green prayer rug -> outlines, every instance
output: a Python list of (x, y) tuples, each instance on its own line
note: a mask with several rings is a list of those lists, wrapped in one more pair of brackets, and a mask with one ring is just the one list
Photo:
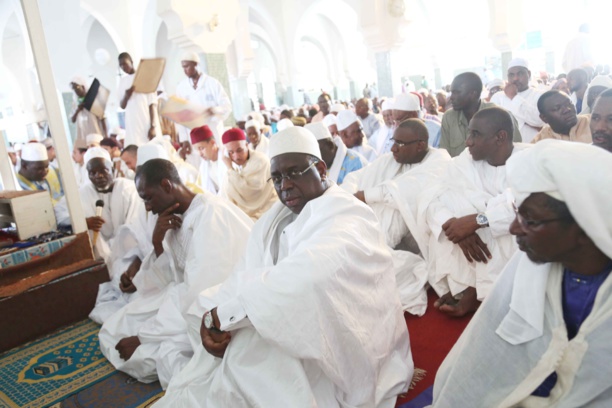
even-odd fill
[(49, 406), (112, 375), (115, 371), (113, 367), (102, 354), (99, 348), (98, 332), (100, 327), (90, 320), (86, 320), (41, 339), (12, 350), (0, 355), (0, 408), (26, 407), (37, 408)]

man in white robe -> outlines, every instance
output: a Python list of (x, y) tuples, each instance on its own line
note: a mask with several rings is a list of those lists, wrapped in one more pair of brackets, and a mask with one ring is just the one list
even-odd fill
[(382, 111), (383, 123), (373, 136), (372, 136), (368, 142), (376, 151), (380, 157), (381, 156), (390, 152), (393, 145), (393, 135), (395, 128), (393, 117), (393, 100), (390, 98), (386, 98), (382, 105)]
[(88, 181), (88, 176), (84, 161), (84, 156), (87, 150), (87, 148), (85, 140), (75, 139), (73, 151), (71, 156), (73, 160), (73, 168), (78, 188)]
[(612, 321), (610, 312), (612, 308), (612, 219), (609, 214), (609, 204), (612, 200), (612, 157), (606, 152), (589, 145), (555, 140), (544, 140), (527, 150), (517, 153), (508, 162), (508, 182), (516, 198), (517, 215), (510, 228), (521, 250), (509, 262), (494, 288), (439, 369), (434, 386), (433, 407), (612, 407), (612, 368), (607, 357), (611, 354)]
[(420, 118), (426, 126), (429, 134), (429, 146), (437, 146), (440, 144), (441, 128), (440, 122), (429, 119), (424, 119), (423, 116), (422, 105), (420, 95), (415, 92), (410, 92), (408, 93), (403, 93), (395, 96), (393, 104), (393, 111), (392, 116), (396, 127), (405, 120), (413, 118)]
[[(96, 255), (106, 261), (110, 259), (112, 242), (119, 228), (123, 225), (130, 222), (135, 215), (139, 200), (133, 181), (122, 178), (113, 178), (113, 168), (111, 158), (107, 151), (100, 147), (95, 147), (87, 150), (84, 156), (84, 160), (88, 175), (88, 181), (79, 188), (79, 194), (94, 247)], [(70, 216), (65, 197), (63, 197), (55, 207), (56, 218), (59, 225), (70, 225)], [(103, 201), (101, 216), (97, 215), (97, 201)]]
[(338, 113), (337, 120), (337, 126), (340, 136), (346, 147), (362, 155), (370, 162), (374, 161), (379, 156), (372, 147), (368, 145), (367, 139), (364, 134), (362, 126), (356, 114), (350, 110), (343, 110)]
[(136, 184), (138, 193), (144, 201), (146, 210), (158, 215), (152, 238), (153, 249), (143, 261), (139, 271), (132, 280), (139, 297), (111, 316), (103, 325), (99, 334), (101, 351), (116, 368), (143, 382), (153, 382), (159, 378), (162, 387), (166, 387), (171, 377), (180, 371), (191, 358), (193, 350), (188, 338), (184, 313), (200, 291), (223, 282), (242, 253), (252, 225), (251, 221), (234, 206), (210, 194), (193, 194), (182, 184), (175, 167), (171, 162), (161, 159), (153, 159), (142, 165), (137, 171)]
[(216, 195), (220, 194), (223, 188), (226, 179), (225, 175), (228, 170), (223, 160), (221, 160), (221, 151), (211, 130), (206, 124), (202, 126), (192, 129), (190, 133), (190, 137), (191, 143), (194, 149), (202, 158), (199, 168), (198, 185), (204, 190)]
[(519, 128), (523, 143), (530, 143), (545, 124), (540, 117), (537, 105), (538, 100), (542, 92), (529, 86), (531, 78), (531, 72), (525, 59), (520, 58), (516, 58), (510, 61), (508, 68), (508, 81), (502, 92), (498, 92), (491, 97), (491, 102), (511, 112), (519, 124)]
[(372, 102), (367, 98), (362, 98), (357, 101), (355, 105), (355, 114), (358, 116), (363, 128), (364, 133), (369, 140), (380, 127), (381, 126), (380, 119), (375, 114), (371, 112)]
[(221, 195), (242, 210), (254, 220), (258, 219), (278, 200), (270, 179), (270, 163), (268, 158), (261, 153), (248, 149), (244, 132), (236, 127), (225, 132), (222, 137), (225, 153), (221, 158), (227, 169), (224, 179)]
[(246, 122), (245, 127), (246, 132), (249, 142), (248, 146), (250, 151), (256, 151), (261, 153), (267, 157), (269, 157), (269, 141), (267, 137), (263, 134), (261, 125), (258, 121), (254, 120), (250, 120)]
[(392, 274), (388, 273), (392, 260), (372, 211), (337, 187), (327, 183), (325, 165), (321, 158), (315, 137), (306, 129), (295, 127), (273, 136), (270, 142), (271, 168), (276, 190), (281, 200), (256, 223), (243, 259), (227, 281), (219, 287), (203, 292), (191, 309), (193, 340), (200, 345), (188, 366), (173, 379), (164, 397), (156, 404), (160, 407), (272, 407), (280, 405), (294, 407), (393, 407), (398, 394), (406, 390), (413, 372), (409, 341)]
[(478, 111), (469, 122), (467, 148), (448, 165), (446, 174), (419, 196), (419, 231), (428, 231), (414, 237), (421, 240), (418, 247), (428, 249), (425, 258), (428, 262), (430, 283), (441, 298), (434, 304), (439, 310), (452, 316), (462, 316), (477, 309), (480, 301), (487, 296), (495, 280), (516, 249), (516, 245), (509, 232), (509, 226), (513, 219), (512, 199), (506, 179), (506, 161), (515, 153), (532, 145), (514, 144), (512, 140), (513, 126), (510, 114), (502, 108), (494, 107)]

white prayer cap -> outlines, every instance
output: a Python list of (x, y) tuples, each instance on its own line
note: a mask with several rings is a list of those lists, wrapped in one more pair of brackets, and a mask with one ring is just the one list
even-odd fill
[(383, 101), (381, 110), (384, 111), (389, 110), (393, 110), (394, 108), (394, 101), (392, 98), (388, 98)]
[(53, 147), (53, 141), (51, 137), (46, 137), (41, 143), (47, 148)]
[(402, 93), (397, 95), (393, 104), (393, 109), (403, 111), (419, 111), (421, 110), (420, 106), (420, 102), (419, 98), (415, 95), (411, 93)]
[(332, 137), (332, 136), (327, 126), (321, 122), (314, 122), (316, 123), (311, 123), (306, 125), (305, 128), (314, 134), (317, 140), (330, 139), (331, 141)]
[(526, 59), (522, 58), (515, 58), (511, 60), (508, 65), (508, 69), (515, 67), (522, 67), (528, 69), (529, 69), (528, 63)]
[(598, 86), (602, 86), (608, 88), (612, 88), (612, 78), (606, 75), (598, 75), (589, 83), (589, 87)]
[(504, 81), (500, 79), (496, 78), (487, 83), (486, 86), (487, 89), (490, 90), (495, 87), (501, 87), (504, 85)]
[(330, 109), (330, 112), (333, 112), (337, 113), (341, 111), (346, 110), (346, 108), (343, 104), (339, 103), (335, 104), (333, 104)]
[(112, 167), (112, 161), (110, 155), (107, 150), (101, 147), (91, 147), (85, 153), (83, 158), (85, 166), (92, 159), (97, 158), (103, 158), (108, 166)]
[(261, 112), (255, 111), (251, 111), (248, 116), (250, 116), (252, 121), (253, 120), (259, 122), (260, 126), (261, 127), (265, 126), (265, 121), (263, 116)]
[(353, 111), (349, 110), (345, 110), (338, 113), (337, 118), (337, 127), (339, 132), (347, 128), (356, 122), (362, 125), (357, 116)]
[(22, 148), (21, 155), (22, 160), (31, 161), (43, 161), (48, 160), (47, 149), (42, 143), (34, 142), (32, 143), (28, 143), (24, 144)]
[(110, 133), (110, 134), (114, 134), (118, 136), (116, 137), (118, 140), (122, 140), (125, 139), (125, 130), (118, 126), (117, 126), (115, 127), (114, 127)]
[(70, 82), (79, 85), (84, 86), (82, 87), (87, 88), (87, 81), (84, 77), (80, 76), (74, 76), (71, 80)]
[(246, 131), (249, 127), (253, 127), (256, 128), (259, 132), (261, 129), (261, 125), (259, 121), (253, 119), (248, 121), (245, 124), (245, 129)]
[(200, 60), (198, 55), (194, 52), (186, 52), (183, 56), (181, 61), (187, 61), (194, 62), (197, 64), (199, 64)]
[(147, 143), (140, 146), (137, 151), (137, 162), (136, 166), (140, 166), (150, 160), (155, 159), (161, 159), (170, 160), (167, 151), (160, 144), (156, 143)]
[(612, 218), (609, 214), (610, 203), (612, 202), (612, 155), (606, 150), (593, 145), (550, 139), (539, 141), (532, 147), (513, 154), (507, 163), (507, 180), (519, 206), (531, 193), (542, 192), (565, 202), (575, 220), (599, 249), (609, 257), (612, 257)]
[(99, 146), (100, 142), (105, 138), (102, 135), (93, 133), (86, 136), (86, 142), (88, 146), (94, 144)]
[(322, 160), (319, 146), (316, 137), (311, 131), (301, 127), (296, 127), (295, 126), (286, 129), (275, 134), (270, 138), (269, 151), (270, 159), (283, 154), (290, 153), (300, 153), (312, 155), (320, 160)]
[(324, 125), (328, 127), (332, 125), (337, 125), (337, 119), (336, 115), (330, 113), (324, 117), (322, 123), (323, 121)]
[(286, 129), (294, 126), (293, 122), (290, 119), (284, 118), (277, 122), (277, 128), (278, 132), (280, 132)]

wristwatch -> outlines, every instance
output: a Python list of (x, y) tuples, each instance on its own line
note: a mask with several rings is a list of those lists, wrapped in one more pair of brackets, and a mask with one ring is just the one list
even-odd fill
[(215, 326), (214, 325), (214, 320), (211, 311), (207, 311), (204, 316), (204, 326), (209, 330), (217, 330)]
[(476, 222), (479, 227), (488, 227), (489, 225), (488, 219), (486, 215), (483, 213), (478, 213), (476, 217)]

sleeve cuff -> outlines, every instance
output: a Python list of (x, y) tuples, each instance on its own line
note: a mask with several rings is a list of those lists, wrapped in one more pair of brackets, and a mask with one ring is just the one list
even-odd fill
[(217, 307), (217, 314), (220, 324), (220, 330), (225, 331), (237, 330), (237, 329), (250, 326), (251, 324), (247, 317), (246, 313), (244, 309), (237, 298), (235, 298), (222, 304)]
[(364, 195), (366, 203), (370, 204), (372, 203), (376, 203), (383, 202), (384, 200), (384, 190), (382, 186), (375, 186), (364, 190)]

